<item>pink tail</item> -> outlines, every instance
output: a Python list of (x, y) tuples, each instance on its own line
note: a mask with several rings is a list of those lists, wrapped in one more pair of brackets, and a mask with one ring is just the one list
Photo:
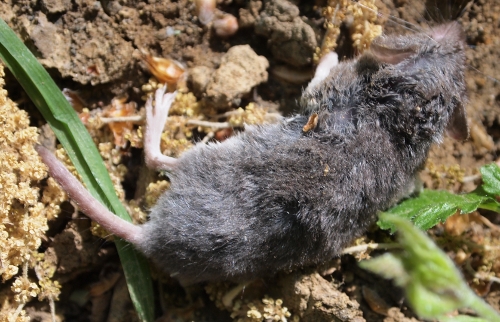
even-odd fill
[(128, 241), (133, 244), (137, 244), (140, 240), (142, 236), (142, 228), (124, 220), (112, 213), (90, 194), (85, 188), (67, 169), (50, 151), (41, 145), (35, 147), (41, 157), (44, 163), (48, 166), (50, 175), (60, 184), (62, 188), (78, 205), (81, 211), (94, 220), (111, 233)]

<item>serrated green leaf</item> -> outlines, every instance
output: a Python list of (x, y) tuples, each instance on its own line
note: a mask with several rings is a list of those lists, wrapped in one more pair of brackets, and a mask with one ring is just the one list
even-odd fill
[(442, 317), (438, 319), (441, 322), (488, 322), (490, 321), (482, 318), (468, 316), (462, 315), (457, 315), (459, 316), (447, 317)]
[(363, 262), (361, 266), (385, 277), (390, 277), (394, 279), (397, 285), (402, 286), (405, 290), (408, 301), (419, 316), (425, 319), (433, 319), (441, 317), (457, 309), (466, 307), (471, 308), (488, 321), (500, 321), (500, 315), (473, 292), (465, 282), (451, 259), (441, 250), (435, 244), (425, 233), (414, 226), (406, 219), (385, 213), (381, 215), (381, 221), (391, 224), (398, 229), (398, 239), (404, 250), (395, 254), (387, 254), (368, 261), (368, 263)]
[[(394, 215), (383, 214), (380, 219), (395, 226), (398, 230), (398, 240), (403, 247), (403, 252), (392, 255), (386, 255), (382, 257), (386, 262), (383, 267), (385, 277), (389, 271), (398, 286), (402, 286), (405, 290), (409, 302), (417, 314), (423, 318), (436, 318), (464, 306), (464, 300), (461, 295), (466, 287), (453, 263), (432, 241), (426, 234), (412, 225), (410, 221)], [(380, 261), (379, 257), (370, 261)]]
[[(81, 176), (87, 188), (96, 199), (109, 207), (111, 211), (127, 221), (131, 220), (126, 210), (117, 197), (111, 180), (98, 151), (91, 137), (73, 109), (46, 71), (32, 54), (2, 19), (0, 19), (0, 58), (14, 75), (51, 127), (59, 140), (66, 150), (70, 159)], [(144, 258), (125, 242), (117, 239), (116, 244), (123, 267), (132, 300), (139, 316), (142, 321), (154, 321), (154, 303), (152, 282), (148, 266)]]
[(395, 284), (399, 286), (403, 287), (407, 284), (410, 277), (404, 268), (403, 264), (400, 258), (390, 253), (386, 253), (376, 257), (369, 260), (366, 260), (359, 263), (359, 266), (364, 269), (368, 270), (385, 278), (394, 280)]
[(480, 170), (482, 176), (483, 182), (483, 189), (488, 193), (494, 196), (500, 196), (500, 168), (495, 163), (483, 166)]
[[(434, 226), (440, 222), (444, 222), (448, 217), (461, 210), (462, 215), (476, 210), (480, 204), (492, 198), (476, 193), (465, 194), (461, 195), (456, 195), (446, 191), (424, 190), (418, 197), (406, 200), (386, 212), (386, 213), (410, 220), (419, 228), (426, 230)], [(391, 224), (380, 219), (377, 224), (383, 229), (389, 229), (394, 233), (395, 227)]]
[[(500, 212), (500, 204), (494, 197), (500, 195), (500, 169), (495, 163), (481, 167), (484, 184), (470, 193), (458, 195), (445, 191), (424, 190), (418, 197), (406, 200), (385, 212), (410, 220), (418, 227), (424, 230), (431, 228), (437, 224), (446, 221), (447, 218), (458, 211), (462, 214), (470, 213), (480, 208)], [(381, 229), (389, 229), (395, 233), (395, 227), (389, 223), (379, 220), (378, 224)]]

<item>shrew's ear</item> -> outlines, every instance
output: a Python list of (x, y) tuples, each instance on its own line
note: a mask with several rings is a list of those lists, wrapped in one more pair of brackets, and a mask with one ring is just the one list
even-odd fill
[(406, 48), (400, 49), (387, 47), (382, 44), (378, 44), (374, 42), (370, 45), (370, 50), (372, 54), (377, 61), (389, 64), (397, 64), (408, 58), (417, 52), (412, 48)]
[(458, 103), (455, 107), (449, 121), (447, 128), (447, 133), (453, 138), (460, 141), (463, 141), (467, 139), (469, 135), (469, 130), (467, 122), (465, 109), (462, 103)]

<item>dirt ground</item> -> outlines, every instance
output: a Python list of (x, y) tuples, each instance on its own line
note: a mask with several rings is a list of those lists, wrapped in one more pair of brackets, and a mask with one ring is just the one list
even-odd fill
[[(187, 77), (177, 83), (183, 102), (175, 119), (195, 115), (197, 120), (229, 122), (240, 130), (242, 123), (270, 122), (274, 113), (289, 115), (297, 111), (301, 93), (313, 73), (313, 57), (324, 36), (324, 17), (321, 12), (328, 1), (269, 1), (217, 0), (217, 9), (238, 18), (239, 30), (232, 36), (219, 36), (214, 29), (201, 23), (193, 1), (127, 0), (3, 0), (0, 4), (0, 16), (11, 26), (47, 69), (61, 89), (66, 88), (74, 106), (96, 141), (108, 147), (107, 155), (125, 202), (140, 221), (149, 205), (144, 195), (147, 189), (145, 183), (158, 181), (157, 175), (146, 171), (142, 162), (139, 123), (116, 128), (87, 121), (117, 116), (112, 112), (117, 105), (129, 108), (125, 116), (140, 114), (145, 96), (155, 84), (141, 52), (178, 61), (185, 67)], [(418, 321), (404, 300), (403, 292), (386, 281), (359, 268), (354, 256), (346, 255), (317, 268), (307, 268), (250, 284), (235, 300), (240, 304), (222, 310), (221, 297), (235, 285), (225, 284), (198, 285), (185, 290), (174, 280), (154, 272), (158, 321), (264, 321), (263, 312), (294, 321), (350, 321)], [(467, 82), (469, 101), (466, 107), (471, 137), (467, 142), (457, 142), (447, 137), (442, 144), (433, 148), (422, 178), (427, 187), (447, 189), (457, 192), (470, 191), (479, 183), (476, 176), (480, 166), (498, 160), (500, 148), (500, 2), (496, 0), (479, 0), (466, 6), (465, 1), (447, 2), (435, 11), (436, 1), (377, 0), (376, 4), (385, 32), (412, 33), (419, 26), (426, 27), (430, 22), (457, 18), (463, 27), (469, 47), (467, 51)], [(76, 321), (137, 321), (130, 301), (114, 243), (92, 235), (89, 219), (76, 213), (71, 203), (65, 202), (57, 219), (51, 221), (39, 252), (50, 258), (56, 269), (54, 277), (62, 286), (59, 301), (55, 302), (57, 320)], [(474, 289), (496, 308), (500, 309), (500, 286), (477, 278), (477, 272), (500, 276), (497, 257), (461, 247), (467, 242), (500, 246), (498, 226), (486, 226), (473, 219), (453, 219), (464, 227), (458, 231), (444, 225), (435, 228), (431, 234), (457, 263)], [(164, 143), (163, 150), (176, 156), (197, 140), (223, 139), (234, 131), (228, 128), (212, 129), (197, 125), (189, 127), (185, 124), (172, 126), (174, 143)], [(31, 125), (43, 128), (44, 121), (14, 78), (8, 72), (5, 78), (9, 97), (30, 114)], [(34, 299), (23, 308), (33, 321), (51, 321), (49, 302)], [(338, 41), (337, 53), (342, 60), (356, 55), (347, 26), (343, 23)], [(379, 242), (392, 237), (374, 228), (363, 240)], [(486, 218), (495, 225), (500, 225), (500, 215), (483, 212), (470, 217)], [(6, 280), (0, 287), (0, 294), (8, 293), (12, 283)], [(240, 118), (230, 118), (239, 107)], [(54, 144), (54, 139), (49, 134), (44, 136)]]

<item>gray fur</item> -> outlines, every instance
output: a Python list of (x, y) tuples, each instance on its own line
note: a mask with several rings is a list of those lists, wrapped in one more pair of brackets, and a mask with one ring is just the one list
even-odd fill
[[(198, 145), (181, 156), (178, 169), (170, 175), (171, 187), (152, 210), (150, 221), (143, 225), (145, 238), (137, 247), (166, 271), (185, 283), (225, 280), (239, 281), (261, 276), (271, 276), (279, 271), (325, 262), (338, 254), (354, 238), (364, 233), (376, 218), (377, 211), (387, 209), (405, 194), (425, 162), (431, 142), (439, 142), (453, 114), (454, 120), (450, 130), (457, 130), (463, 136), (465, 120), (464, 44), (460, 26), (449, 23), (450, 36), (437, 41), (428, 36), (433, 33), (399, 37), (385, 36), (375, 41), (373, 53), (368, 52), (354, 60), (342, 63), (333, 69), (323, 82), (303, 94), (302, 102), (304, 114), (278, 124), (248, 127), (246, 131), (221, 143)], [(305, 133), (301, 130), (312, 113), (318, 113), (319, 121), (316, 128)]]

